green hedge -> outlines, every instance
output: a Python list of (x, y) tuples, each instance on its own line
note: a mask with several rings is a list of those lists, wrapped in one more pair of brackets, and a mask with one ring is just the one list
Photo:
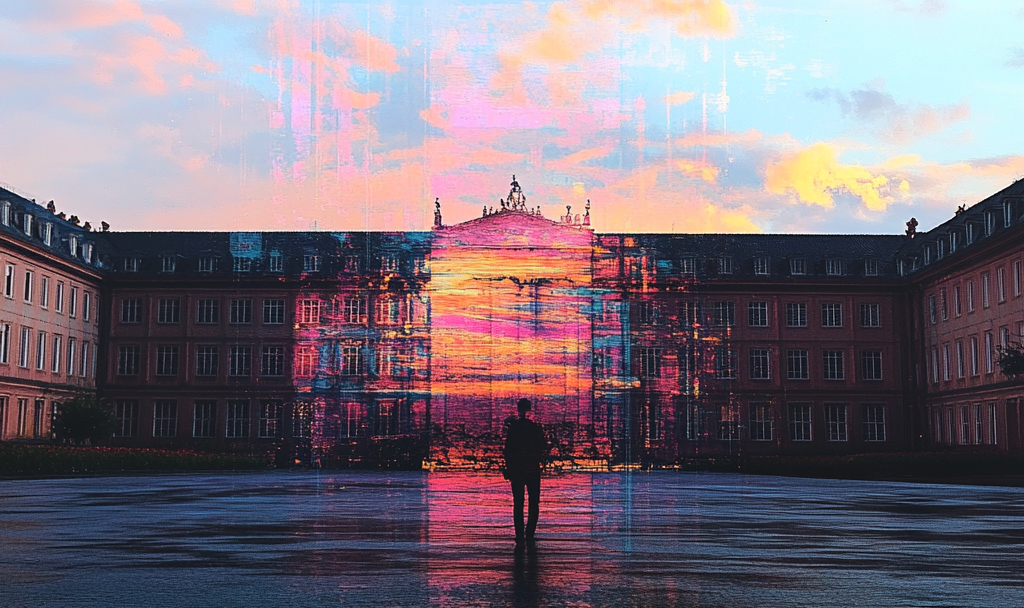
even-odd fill
[(188, 450), (167, 450), (97, 447), (78, 447), (0, 443), (0, 475), (15, 476), (115, 473), (122, 472), (167, 471), (254, 470), (263, 469), (269, 465), (266, 456), (199, 452)]

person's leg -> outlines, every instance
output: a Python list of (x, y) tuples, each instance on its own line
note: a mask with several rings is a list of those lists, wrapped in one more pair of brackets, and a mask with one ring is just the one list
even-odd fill
[(524, 496), (526, 488), (523, 480), (517, 479), (511, 479), (511, 484), (513, 499), (513, 518), (517, 543), (521, 541), (525, 538), (524, 533)]
[(540, 475), (527, 479), (526, 486), (529, 495), (528, 518), (525, 533), (528, 540), (532, 540), (537, 526), (539, 515), (540, 487)]

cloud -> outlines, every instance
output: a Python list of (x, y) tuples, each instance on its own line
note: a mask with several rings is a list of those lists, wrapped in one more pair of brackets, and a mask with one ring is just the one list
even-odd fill
[(666, 104), (670, 106), (675, 106), (684, 104), (690, 101), (695, 97), (695, 93), (693, 92), (680, 91), (666, 95)]
[(1006, 67), (1024, 67), (1024, 48), (1018, 48), (1011, 49), (1012, 57), (1005, 63)]
[(945, 11), (949, 6), (942, 0), (923, 0), (917, 5), (910, 4), (901, 0), (889, 0), (889, 3), (896, 12), (911, 13), (929, 16), (935, 16)]
[(898, 103), (893, 96), (885, 91), (883, 86), (877, 84), (861, 89), (852, 90), (848, 94), (833, 88), (811, 89), (807, 94), (812, 100), (837, 103), (843, 115), (852, 117), (860, 121), (876, 125), (878, 137), (901, 144), (909, 143), (939, 132), (956, 123), (970, 119), (970, 106), (965, 102), (935, 107), (924, 104), (915, 106)]
[(799, 201), (812, 205), (817, 205), (830, 209), (834, 206), (833, 194), (844, 192), (859, 197), (869, 211), (882, 211), (898, 197), (903, 198), (909, 191), (909, 184), (904, 180), (892, 181), (885, 175), (873, 172), (861, 165), (845, 165), (838, 162), (835, 149), (828, 144), (819, 142), (797, 152), (784, 155), (781, 159), (767, 166), (765, 172), (765, 186), (768, 191), (775, 194), (794, 193)]

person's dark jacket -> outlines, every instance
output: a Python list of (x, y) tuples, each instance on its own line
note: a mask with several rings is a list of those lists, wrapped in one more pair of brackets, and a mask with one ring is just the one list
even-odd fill
[(539, 476), (544, 461), (547, 455), (547, 442), (541, 425), (525, 417), (520, 417), (509, 422), (503, 454), (505, 461), (505, 476), (509, 479)]

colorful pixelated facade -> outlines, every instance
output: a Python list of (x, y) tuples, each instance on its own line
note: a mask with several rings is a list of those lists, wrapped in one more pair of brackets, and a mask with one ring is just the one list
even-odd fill
[[(921, 308), (924, 283), (911, 258), (923, 235), (728, 235), (594, 234), (588, 215), (546, 219), (514, 185), (504, 208), (456, 225), (443, 225), (439, 206), (430, 232), (92, 233), (103, 240), (98, 388), (118, 414), (115, 444), (274, 452), (280, 463), (305, 462), (351, 466), (489, 468), (498, 464), (505, 422), (519, 397), (529, 397), (550, 438), (554, 466), (599, 469), (618, 466), (670, 466), (687, 459), (743, 454), (844, 453), (922, 448), (941, 438), (929, 426), (937, 387), (921, 380), (928, 351)], [(1021, 300), (1012, 289), (1014, 260), (1019, 273), (1021, 220), (1012, 206), (1009, 223), (985, 243), (971, 244), (979, 260), (1004, 260), (1006, 295), (1005, 324), (1020, 332)], [(1019, 447), (1018, 381), (996, 376), (998, 388), (996, 449)]]

